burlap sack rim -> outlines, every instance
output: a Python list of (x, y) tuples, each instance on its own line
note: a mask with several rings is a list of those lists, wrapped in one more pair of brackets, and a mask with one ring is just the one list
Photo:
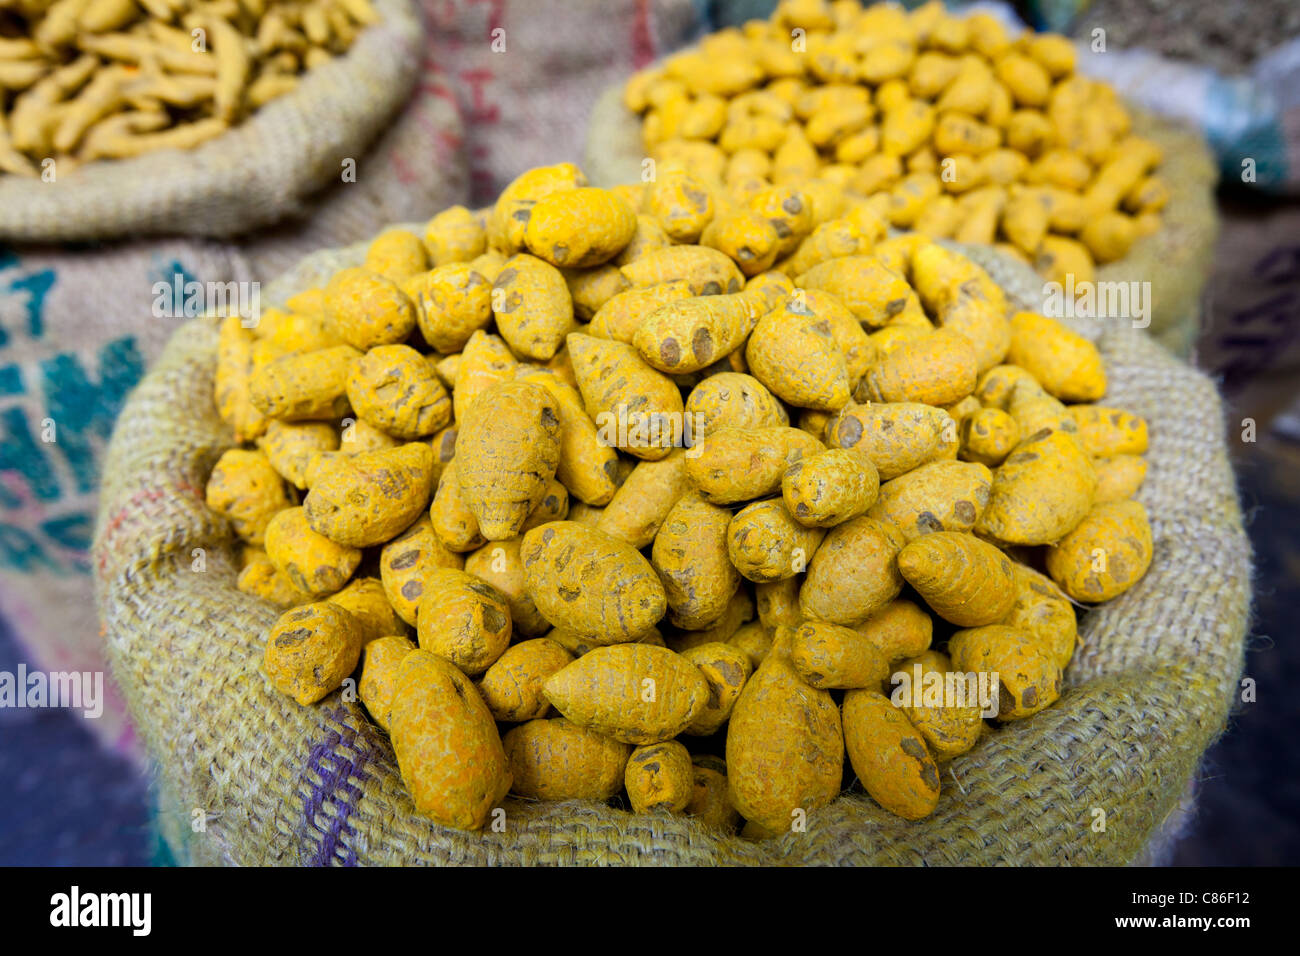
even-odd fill
[[(1175, 187), (1164, 211), (1160, 231), (1137, 241), (1125, 259), (1097, 267), (1097, 281), (1151, 281), (1152, 288), (1151, 332), (1178, 354), (1187, 354), (1192, 343), (1174, 327), (1174, 319), (1193, 314), (1200, 302), (1219, 230), (1214, 195), (1219, 170), (1203, 137), (1189, 127), (1132, 104), (1127, 104), (1134, 120), (1134, 133), (1153, 139), (1165, 150), (1160, 176)], [(596, 102), (589, 122), (583, 167), (594, 185), (605, 187), (640, 180), (643, 158), (638, 117), (623, 105), (621, 84), (606, 88)]]
[[(1109, 864), (1131, 862), (1176, 805), (1206, 746), (1223, 730), (1240, 669), (1248, 605), (1249, 553), (1225, 448), (1222, 408), (1208, 378), (1176, 361), (1142, 333), (1075, 321), (1080, 331), (1095, 337), (1111, 364), (1112, 400), (1149, 417), (1153, 438), (1150, 475), (1140, 497), (1151, 510), (1157, 545), (1154, 566), (1138, 587), (1082, 619), (1083, 646), (1067, 674), (1065, 695), (1055, 707), (994, 733), (944, 770), (944, 791), (937, 813), (915, 825), (893, 818), (862, 795), (848, 795), (808, 817), (808, 831), (759, 844), (718, 836), (687, 819), (635, 816), (589, 803), (533, 804), (507, 799), (507, 833), (466, 834), (443, 829), (414, 814), (388, 745), (359, 706), (332, 695), (315, 708), (300, 708), (274, 691), (259, 670), (263, 635), (278, 611), (235, 590), (234, 544), (228, 528), (202, 506), (203, 482), (214, 460), (231, 442), (210, 405), (216, 325), (197, 319), (178, 331), (164, 356), (127, 403), (110, 446), (95, 546), (96, 588), (113, 666), (160, 773), (164, 831), (184, 860), (201, 863), (753, 864), (758, 863), (903, 864)], [(363, 255), (364, 244), (311, 256), (267, 291), (272, 303)], [(1033, 291), (1039, 281), (1028, 270), (985, 249), (966, 250), (1007, 286)], [(194, 809), (212, 813), (203, 834), (191, 832)], [(189, 570), (196, 546), (207, 551), (207, 572)], [(1107, 832), (1093, 832), (1097, 806), (1108, 812)]]
[(193, 150), (162, 150), (131, 159), (95, 161), (50, 184), (14, 175), (0, 175), (0, 240), (29, 243), (99, 240), (134, 235), (236, 236), (301, 212), (310, 195), (341, 174), (342, 157), (358, 159), (409, 97), (419, 76), (421, 21), (412, 0), (373, 0), (382, 20), (361, 32), (347, 53), (306, 73), (295, 91), (273, 100), (242, 123)]

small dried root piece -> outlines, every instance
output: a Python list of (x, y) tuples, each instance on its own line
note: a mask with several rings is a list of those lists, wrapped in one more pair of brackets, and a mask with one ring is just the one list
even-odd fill
[(304, 512), (313, 530), (341, 544), (359, 548), (382, 544), (410, 525), (427, 506), (432, 492), (431, 450), (425, 443), (413, 442), (389, 450), (366, 452), (334, 459), (324, 466), (304, 501)]
[(540, 638), (513, 645), (487, 669), (479, 688), (495, 719), (507, 722), (525, 722), (546, 716), (551, 706), (544, 693), (544, 685), (547, 680), (574, 660), (574, 656), (553, 640)]
[(457, 475), (464, 498), (477, 521), (481, 534), (490, 541), (508, 540), (521, 532), (531, 512), (541, 503), (556, 472), (560, 453), (560, 419), (556, 401), (545, 387), (525, 382), (506, 382), (489, 387), (463, 420), (457, 440)]
[(1056, 543), (1077, 525), (1092, 506), (1098, 478), (1090, 460), (1073, 437), (1065, 432), (1044, 429), (1025, 438), (998, 469), (994, 476), (988, 504), (979, 517), (975, 531), (1009, 544), (1038, 545)]
[(427, 576), (417, 616), (418, 639), (421, 648), (438, 654), (472, 677), (484, 673), (505, 651), (510, 643), (512, 625), (509, 607), (503, 596), (488, 583), (464, 571), (440, 567)]
[(800, 676), (789, 661), (789, 639), (774, 647), (746, 684), (731, 714), (726, 741), (727, 778), (732, 804), (745, 818), (773, 833), (790, 830), (803, 815), (828, 805), (840, 792), (844, 760), (844, 738), (839, 712), (829, 691), (811, 687)]
[(362, 652), (362, 674), (358, 687), (358, 694), (376, 723), (386, 731), (390, 729), (389, 717), (401, 664), (407, 655), (416, 649), (415, 643), (403, 636), (393, 635), (374, 640), (365, 645)]
[(867, 457), (853, 450), (836, 448), (798, 460), (787, 469), (782, 479), (782, 495), (787, 508), (795, 520), (808, 527), (832, 527), (866, 512), (876, 502), (880, 487), (877, 469)]
[(854, 771), (871, 797), (885, 809), (907, 820), (918, 820), (930, 814), (937, 806), (940, 790), (938, 768), (926, 745), (925, 740), (902, 711), (894, 707), (888, 698), (875, 690), (861, 689), (846, 692), (843, 705), (843, 728), (845, 745)]
[(919, 536), (898, 553), (898, 570), (938, 615), (960, 626), (971, 627), (995, 623), (1009, 613), (1016, 597), (1015, 580), (1012, 563), (999, 549), (968, 534), (942, 531)]
[(1047, 707), (1060, 697), (1061, 670), (1052, 653), (1023, 631), (1004, 625), (997, 624), (957, 632), (949, 640), (949, 652), (954, 670), (961, 672), (997, 674), (1000, 682), (997, 720), (1006, 721), (1027, 717)]
[(706, 736), (715, 732), (729, 719), (735, 703), (752, 673), (753, 665), (747, 652), (729, 643), (712, 641), (699, 644), (682, 652), (683, 658), (696, 666), (704, 676), (709, 688), (708, 698), (703, 709), (685, 730), (686, 734)]
[(344, 588), (326, 600), (331, 603), (349, 612), (356, 620), (361, 629), (363, 646), (383, 636), (405, 635), (408, 629), (388, 601), (380, 580), (372, 577), (355, 578)]
[(646, 744), (669, 740), (684, 731), (701, 714), (709, 699), (709, 685), (699, 668), (667, 648), (638, 644), (618, 644), (595, 648), (549, 678), (543, 688), (548, 699), (569, 721), (626, 743)]
[(558, 801), (576, 799), (604, 801), (616, 795), (624, 787), (625, 773), (632, 746), (578, 725), (564, 718), (531, 720), (505, 733), (503, 743), (513, 783), (510, 791), (524, 798)]
[(448, 661), (426, 650), (415, 650), (406, 655), (400, 666), (390, 708), (390, 733), (398, 764), (417, 811), (442, 825), (467, 830), (481, 830), (495, 806), (511, 788), (511, 774), (505, 750), (488, 707), (469, 678)]
[(525, 534), (521, 549), (527, 592), (543, 615), (555, 626), (572, 630), (580, 636), (602, 644), (636, 640), (652, 629), (668, 607), (664, 587), (650, 562), (628, 544), (591, 527), (568, 521), (557, 521), (536, 528)]
[(799, 607), (808, 619), (849, 626), (858, 625), (898, 596), (904, 582), (899, 572), (897, 557), (907, 541), (895, 525), (865, 516), (861, 516), (831, 528), (814, 555), (799, 595)]
[(830, 689), (845, 688), (877, 688), (889, 673), (889, 662), (877, 646), (859, 631), (824, 622), (805, 622), (796, 629), (791, 637), (791, 663), (802, 678), (814, 687)]
[(637, 747), (631, 754), (625, 771), (624, 782), (634, 813), (650, 813), (661, 810), (675, 815), (684, 812), (694, 793), (694, 770), (689, 752), (683, 745), (674, 740)]
[(356, 666), (363, 644), (361, 627), (351, 614), (332, 603), (317, 603), (291, 609), (281, 616), (268, 634), (264, 657), (264, 668), (273, 685), (303, 705), (314, 703), (339, 687)]
[(1074, 600), (1091, 603), (1107, 601), (1125, 592), (1144, 576), (1153, 558), (1153, 539), (1145, 508), (1136, 501), (1122, 500), (1099, 504), (1093, 507), (1078, 525), (1047, 551), (1046, 563), (1049, 575)]

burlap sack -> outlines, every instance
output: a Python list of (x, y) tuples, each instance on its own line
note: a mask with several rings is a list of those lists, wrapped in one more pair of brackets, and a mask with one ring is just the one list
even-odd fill
[(587, 115), (599, 92), (634, 69), (689, 41), (706, 26), (711, 7), (691, 0), (493, 0), (422, 0), (430, 55), (448, 73), (466, 122), (466, 150), (472, 169), (472, 199), (477, 206), (494, 201), (503, 187), (520, 173), (537, 166), (573, 160), (583, 137)]
[[(0, 609), (37, 667), (50, 671), (103, 671), (107, 669), (91, 592), (89, 551), (102, 454), (114, 420), (128, 392), (159, 355), (179, 320), (153, 315), (154, 283), (172, 282), (175, 275), (205, 283), (263, 283), (293, 265), (308, 251), (355, 242), (399, 218), (431, 214), (468, 198), (462, 121), (442, 72), (426, 61), (417, 91), (377, 141), (358, 153), (356, 182), (337, 182), (309, 197), (310, 213), (237, 243), (206, 240), (162, 239), (73, 246), (24, 245), (8, 250), (0, 245)], [(103, 741), (131, 754), (134, 745), (122, 700), (111, 687), (102, 717), (86, 725)], [(41, 442), (42, 421), (54, 421), (56, 442)]]
[[(94, 551), (97, 596), (111, 663), (157, 768), (164, 834), (181, 860), (200, 864), (810, 864), (1101, 864), (1140, 860), (1149, 839), (1177, 806), (1206, 746), (1223, 730), (1241, 670), (1249, 597), (1250, 555), (1226, 453), (1222, 409), (1212, 383), (1136, 330), (1074, 323), (1097, 342), (1108, 362), (1112, 401), (1147, 417), (1152, 437), (1149, 476), (1139, 496), (1151, 513), (1156, 553), (1149, 573), (1134, 589), (1081, 619), (1083, 646), (1070, 665), (1059, 704), (989, 735), (946, 770), (939, 807), (931, 817), (912, 825), (886, 813), (862, 794), (849, 794), (808, 817), (808, 830), (757, 844), (707, 831), (689, 819), (635, 816), (600, 804), (505, 802), (507, 830), (472, 834), (443, 829), (414, 814), (386, 736), (338, 692), (305, 709), (273, 690), (260, 670), (264, 635), (278, 611), (235, 590), (235, 544), (227, 524), (204, 508), (203, 489), (210, 467), (232, 440), (215, 416), (211, 395), (217, 327), (199, 319), (178, 330), (161, 360), (127, 402), (110, 445)], [(359, 258), (358, 247), (313, 256), (269, 291), (278, 299)], [(1021, 307), (1033, 307), (1042, 284), (1027, 268), (972, 249)], [(192, 570), (195, 548), (206, 554), (206, 570)]]
[(126, 160), (89, 163), (48, 183), (17, 176), (0, 176), (0, 240), (25, 243), (77, 241), (135, 235), (233, 236), (306, 212), (311, 195), (340, 177), (343, 159), (359, 159), (407, 101), (420, 73), (422, 32), (420, 20), (411, 0), (374, 0), (381, 21), (362, 32), (347, 53), (305, 74), (296, 90), (272, 101), (244, 122), (193, 150), (163, 150)]
[[(1170, 187), (1171, 199), (1163, 214), (1162, 230), (1135, 243), (1126, 259), (1098, 267), (1097, 282), (1150, 282), (1151, 317), (1148, 331), (1177, 355), (1187, 356), (1197, 335), (1201, 296), (1210, 268), (1218, 226), (1214, 195), (1218, 172), (1209, 150), (1197, 133), (1146, 111), (1134, 108), (1134, 133), (1156, 140), (1166, 153), (1159, 174)], [(604, 90), (593, 109), (588, 129), (583, 166), (593, 184), (605, 186), (640, 181), (645, 154), (639, 132), (640, 119), (622, 105), (620, 85)]]

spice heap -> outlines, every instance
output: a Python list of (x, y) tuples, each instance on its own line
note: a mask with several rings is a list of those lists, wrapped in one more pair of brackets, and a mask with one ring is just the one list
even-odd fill
[(624, 104), (642, 117), (642, 134), (648, 157), (683, 164), (696, 179), (743, 192), (774, 183), (810, 191), (836, 187), (865, 200), (892, 225), (936, 238), (995, 245), (1060, 284), (1093, 282), (1096, 264), (1122, 259), (1137, 238), (1157, 231), (1169, 190), (1153, 172), (1162, 159), (1159, 145), (1131, 133), (1132, 120), (1112, 87), (1075, 73), (1075, 49), (1064, 36), (1029, 32), (1014, 37), (988, 12), (954, 17), (936, 0), (909, 12), (896, 4), (784, 0), (769, 19), (721, 31), (633, 76), (624, 88)]
[[(286, 609), (265, 639), (265, 670), (274, 686), (306, 706), (333, 692), (360, 666), (359, 698), (390, 739), (416, 809), (448, 827), (483, 828), (502, 798), (608, 800), (623, 793), (634, 812), (690, 813), (709, 826), (771, 836), (836, 798), (846, 765), (881, 806), (911, 820), (934, 811), (942, 766), (1002, 723), (1026, 718), (1055, 702), (1078, 639), (1073, 602), (1102, 603), (1134, 586), (1153, 558), (1144, 506), (1131, 499), (1145, 478), (1146, 422), (1106, 405), (1105, 363), (1094, 346), (1049, 317), (1015, 310), (983, 268), (918, 233), (890, 239), (872, 203), (831, 189), (773, 185), (741, 193), (664, 163), (655, 183), (596, 190), (572, 164), (525, 172), (489, 210), (448, 209), (422, 235), (394, 229), (375, 240), (364, 259), (245, 328), (237, 315), (221, 322), (214, 401), (238, 443), (212, 469), (206, 501), (244, 543), (239, 589)], [(899, 672), (921, 687), (967, 688), (970, 696), (892, 695)]]
[(158, 149), (190, 149), (215, 137), (277, 97), (295, 89), (301, 74), (347, 51), (360, 31), (379, 19), (369, 0), (14, 0), (0, 4), (0, 172), (37, 177), (51, 159), (61, 173), (83, 162), (135, 156)]

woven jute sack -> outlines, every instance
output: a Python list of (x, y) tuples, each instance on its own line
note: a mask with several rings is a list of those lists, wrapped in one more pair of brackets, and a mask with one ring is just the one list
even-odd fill
[(423, 33), (413, 0), (375, 0), (380, 22), (361, 32), (347, 53), (306, 73), (295, 90), (268, 103), (243, 122), (193, 150), (161, 150), (130, 159), (89, 163), (49, 182), (8, 175), (0, 176), (0, 241), (14, 243), (63, 242), (159, 234), (221, 237), (238, 235), (307, 211), (309, 198), (339, 176), (343, 159), (359, 159), (406, 103), (420, 74)]
[[(195, 320), (177, 331), (163, 356), (128, 401), (110, 443), (94, 551), (97, 598), (111, 665), (157, 769), (163, 832), (180, 859), (199, 864), (1115, 864), (1138, 859), (1179, 802), (1203, 752), (1224, 728), (1241, 670), (1249, 599), (1250, 556), (1227, 455), (1222, 409), (1213, 384), (1138, 330), (1074, 323), (1097, 342), (1108, 364), (1111, 401), (1146, 417), (1150, 425), (1149, 476), (1139, 496), (1150, 512), (1155, 545), (1151, 570), (1135, 588), (1081, 618), (1082, 646), (1067, 671), (1061, 701), (1032, 718), (1006, 725), (949, 765), (936, 813), (916, 824), (891, 816), (858, 792), (808, 815), (807, 830), (756, 843), (706, 830), (688, 818), (634, 815), (600, 804), (505, 801), (505, 832), (466, 833), (442, 828), (415, 814), (386, 736), (339, 691), (313, 707), (301, 707), (274, 690), (260, 669), (265, 635), (278, 610), (236, 590), (236, 543), (227, 524), (204, 507), (204, 486), (212, 465), (233, 440), (214, 412), (212, 393), (217, 327), (211, 320)], [(361, 259), (361, 246), (312, 256), (271, 287), (275, 301)], [(1024, 267), (979, 248), (971, 251), (1021, 307), (1033, 307), (1041, 282)], [(193, 569), (197, 548), (207, 557), (204, 571)]]
[[(1218, 224), (1214, 191), (1219, 176), (1212, 154), (1201, 136), (1189, 128), (1131, 105), (1135, 134), (1155, 140), (1165, 153), (1158, 175), (1169, 185), (1171, 199), (1162, 213), (1161, 230), (1136, 242), (1125, 259), (1096, 268), (1097, 282), (1149, 282), (1150, 323), (1148, 331), (1177, 355), (1189, 356), (1199, 328), (1198, 319), (1206, 278), (1210, 274)], [(620, 85), (606, 89), (596, 102), (589, 122), (583, 167), (594, 185), (606, 186), (640, 181), (645, 154), (640, 134), (640, 118), (623, 106)]]
[(477, 205), (490, 203), (512, 179), (532, 167), (572, 160), (576, 145), (582, 142), (587, 116), (599, 92), (628, 72), (685, 43), (706, 26), (713, 6), (688, 0), (455, 0), (422, 0), (430, 54), (453, 80), (460, 108), (467, 121), (466, 147), (472, 166), (473, 201)]

